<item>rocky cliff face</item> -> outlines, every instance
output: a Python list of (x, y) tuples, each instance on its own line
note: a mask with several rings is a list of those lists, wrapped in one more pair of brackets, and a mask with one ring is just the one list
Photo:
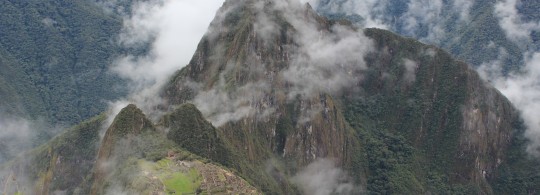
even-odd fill
[(469, 71), (467, 74), (467, 91), (468, 97), (465, 101), (464, 105), (461, 109), (463, 121), (462, 131), (459, 138), (460, 153), (457, 159), (458, 161), (466, 159), (469, 163), (465, 166), (461, 165), (469, 174), (463, 176), (478, 183), (485, 182), (485, 179), (492, 179), (496, 176), (494, 174), (506, 155), (508, 155), (507, 149), (511, 144), (512, 138), (518, 128), (515, 124), (519, 121), (518, 114), (511, 104), (496, 90), (488, 86), (481, 80), (475, 72)]
[[(299, 90), (294, 88), (283, 73), (289, 69), (295, 49), (300, 47), (294, 38), (298, 33), (283, 14), (272, 14), (279, 11), (274, 8), (276, 2), (230, 1), (221, 10), (222, 18), (218, 17), (210, 28), (211, 30), (201, 42), (189, 66), (179, 72), (167, 90), (166, 95), (172, 105), (184, 102), (193, 101), (214, 124), (219, 126), (224, 135), (238, 148), (244, 148), (251, 160), (261, 159), (261, 150), (280, 154), (284, 157), (298, 160), (300, 165), (305, 165), (318, 157), (334, 157), (338, 159), (345, 159), (344, 144), (350, 131), (333, 98), (322, 91), (300, 97), (295, 95)], [(312, 25), (323, 33), (331, 34), (330, 30), (331, 22), (319, 17), (310, 8), (294, 8), (305, 22)], [(261, 17), (268, 18), (276, 28), (266, 33), (260, 23)], [(237, 134), (243, 134), (244, 139), (238, 140)], [(228, 102), (215, 102), (224, 100), (219, 98), (225, 98)]]
[[(491, 192), (486, 179), (489, 179), (500, 164), (506, 150), (511, 143), (511, 138), (515, 131), (518, 114), (506, 98), (495, 89), (482, 81), (476, 72), (465, 63), (452, 59), (448, 53), (439, 49), (424, 45), (409, 39), (398, 38), (390, 33), (371, 29), (364, 32), (376, 41), (380, 52), (376, 55), (368, 57), (373, 64), (382, 65), (374, 68), (379, 74), (365, 80), (364, 89), (371, 91), (363, 95), (372, 101), (385, 103), (374, 107), (392, 112), (375, 114), (376, 119), (386, 121), (383, 125), (390, 130), (405, 136), (412, 145), (424, 152), (429, 162), (440, 164), (435, 166), (452, 173), (451, 180), (466, 183), (472, 182), (481, 187), (483, 192)], [(412, 66), (415, 73), (415, 78), (413, 82), (407, 82), (408, 66)], [(401, 78), (396, 78), (392, 75), (401, 75)], [(384, 74), (391, 75), (385, 78)]]

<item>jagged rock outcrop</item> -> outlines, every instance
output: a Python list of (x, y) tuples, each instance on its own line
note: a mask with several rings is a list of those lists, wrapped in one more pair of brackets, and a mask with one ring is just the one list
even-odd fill
[(463, 169), (468, 171), (469, 175), (463, 176), (479, 183), (484, 182), (488, 179), (492, 179), (496, 177), (495, 173), (497, 169), (508, 154), (507, 150), (512, 143), (512, 137), (516, 136), (516, 130), (520, 127), (515, 127), (519, 120), (518, 113), (508, 100), (496, 90), (486, 85), (475, 72), (469, 71), (467, 75), (467, 91), (468, 97), (464, 105), (461, 109), (463, 116), (463, 120), (462, 132), (459, 139), (460, 153), (458, 157), (458, 161), (467, 159), (468, 163), (465, 165), (461, 165)]

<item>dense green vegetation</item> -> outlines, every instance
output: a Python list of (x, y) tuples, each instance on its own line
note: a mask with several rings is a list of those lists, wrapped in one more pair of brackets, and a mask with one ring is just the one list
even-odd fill
[[(465, 66), (455, 61), (446, 53), (437, 49), (425, 46), (411, 39), (404, 39), (386, 31), (367, 29), (365, 33), (376, 41), (377, 48), (385, 52), (378, 52), (368, 57), (368, 64), (372, 64), (362, 85), (363, 93), (352, 93), (344, 96), (344, 110), (347, 121), (356, 131), (359, 141), (363, 146), (357, 148), (357, 153), (364, 153), (355, 157), (357, 162), (364, 164), (367, 177), (367, 189), (369, 193), (378, 194), (400, 193), (411, 194), (419, 194), (427, 192), (438, 193), (466, 194), (475, 192), (476, 188), (472, 185), (468, 187), (459, 183), (466, 182), (454, 179), (451, 174), (457, 169), (454, 167), (455, 157), (458, 151), (458, 138), (462, 122), (461, 107), (464, 103), (467, 93), (464, 83), (456, 82), (455, 78), (464, 77), (463, 72), (467, 70)], [(404, 69), (403, 64), (403, 58), (414, 60), (419, 66), (416, 72), (416, 80), (412, 83), (403, 80)], [(427, 55), (426, 51), (430, 49), (435, 52), (433, 56)], [(433, 78), (437, 78), (435, 83), (429, 81)], [(360, 175), (359, 168), (354, 175)]]
[[(254, 154), (258, 157), (253, 157), (244, 151), (246, 146), (241, 147), (235, 146), (245, 140), (249, 140), (255, 142), (259, 142), (258, 137), (259, 135), (247, 133), (239, 128), (244, 128), (239, 124), (232, 124), (228, 129), (217, 129), (210, 123), (206, 121), (198, 109), (193, 104), (182, 104), (169, 114), (165, 115), (159, 124), (168, 130), (167, 138), (175, 143), (182, 148), (197, 155), (213, 161), (231, 169), (238, 175), (242, 177), (255, 186), (263, 192), (272, 194), (279, 193), (290, 193), (294, 192), (290, 185), (283, 176), (279, 172), (284, 170), (280, 162), (269, 163), (269, 158), (280, 158), (275, 156), (266, 148), (264, 148), (265, 144), (257, 143), (253, 143), (260, 153)], [(269, 166), (276, 173), (269, 173)], [(235, 137), (235, 139), (228, 139), (225, 135)], [(277, 182), (275, 177), (279, 177), (281, 181)], [(258, 162), (253, 164), (252, 159)]]
[(229, 153), (222, 140), (219, 139), (216, 129), (208, 122), (204, 118), (198, 109), (193, 104), (183, 104), (173, 112), (165, 116), (162, 121), (163, 125), (168, 129), (167, 138), (174, 141), (176, 143), (181, 147), (196, 154), (210, 159), (224, 165), (229, 165), (235, 161)]
[(29, 118), (41, 118), (53, 124), (71, 125), (96, 115), (105, 109), (107, 100), (112, 100), (124, 94), (126, 90), (122, 88), (121, 81), (112, 74), (107, 73), (108, 67), (114, 58), (120, 51), (116, 44), (114, 39), (121, 27), (121, 19), (114, 15), (105, 13), (95, 2), (87, 0), (63, 1), (44, 0), (33, 0), (29, 1), (0, 1), (0, 69), (0, 111), (23, 116)]
[(498, 177), (492, 181), (494, 190), (499, 194), (534, 194), (540, 191), (540, 165), (540, 159), (531, 156), (525, 152), (528, 141), (524, 136), (524, 125), (521, 121), (517, 121), (515, 124), (517, 130), (512, 140), (511, 145), (506, 158), (496, 174)]
[(187, 171), (187, 173), (180, 172), (168, 172), (169, 167), (175, 162), (165, 159), (157, 162), (156, 163), (153, 168), (157, 171), (162, 171), (162, 173), (158, 176), (163, 182), (165, 186), (166, 190), (168, 194), (179, 194), (195, 193), (201, 182), (201, 177), (197, 170), (192, 168)]

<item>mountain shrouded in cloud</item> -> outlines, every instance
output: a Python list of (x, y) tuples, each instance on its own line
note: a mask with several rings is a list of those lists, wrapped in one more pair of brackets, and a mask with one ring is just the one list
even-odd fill
[[(183, 193), (240, 194), (483, 194), (534, 193), (540, 189), (538, 161), (527, 155), (527, 121), (499, 91), (487, 84), (473, 68), (442, 49), (380, 29), (359, 27), (358, 23), (388, 27), (390, 17), (383, 15), (366, 17), (358, 13), (342, 16), (336, 12), (325, 17), (317, 13), (325, 1), (311, 4), (295, 0), (228, 0), (224, 3), (212, 1), (119, 1), (98, 1), (108, 14), (122, 14), (124, 23), (118, 36), (122, 52), (108, 70), (127, 81), (128, 97), (111, 104), (112, 113), (104, 113), (67, 130), (50, 141), (0, 166), (0, 191), (9, 193), (52, 194), (175, 194)], [(368, 1), (349, 4), (337, 0), (348, 8), (362, 9), (367, 13), (389, 11), (382, 5), (395, 5), (389, 10), (409, 18), (400, 28), (422, 33), (421, 41), (437, 40), (447, 36), (446, 25), (436, 24), (440, 17), (453, 16), (462, 22), (478, 17), (471, 11), (457, 12), (444, 6), (474, 11), (477, 4), (460, 1), (413, 1), (399, 5), (388, 1)], [(191, 24), (202, 28), (192, 31)], [(427, 17), (418, 16), (424, 10)]]
[[(177, 73), (165, 92), (168, 102), (173, 105), (191, 101), (201, 108), (202, 114), (221, 130), (228, 141), (238, 148), (243, 148), (251, 161), (258, 161), (266, 147), (294, 165), (302, 167), (320, 158), (334, 159), (353, 174), (357, 182), (364, 181), (363, 189), (376, 192), (407, 191), (412, 194), (449, 188), (455, 192), (493, 192), (489, 183), (496, 179), (499, 165), (504, 162), (505, 152), (513, 143), (510, 138), (520, 128), (517, 114), (509, 102), (496, 90), (487, 86), (469, 66), (453, 59), (444, 51), (376, 29), (359, 30), (345, 20), (328, 20), (316, 14), (309, 6), (293, 1), (229, 1), (224, 4), (188, 66)], [(381, 154), (380, 147), (390, 146), (388, 153)], [(413, 173), (421, 173), (434, 176), (428, 179)], [(430, 170), (413, 167), (417, 162)], [(394, 181), (386, 186), (380, 182), (389, 180)], [(428, 184), (440, 186), (426, 190)], [(368, 159), (360, 157), (355, 154), (366, 154)], [(378, 167), (377, 163), (385, 164), (384, 168)], [(500, 163), (488, 159), (501, 159)], [(261, 140), (257, 136), (269, 137)]]
[(540, 129), (536, 109), (538, 103), (537, 96), (539, 86), (534, 82), (539, 78), (535, 67), (540, 46), (540, 18), (534, 9), (540, 7), (538, 1), (503, 0), (497, 1), (485, 1), (481, 0), (469, 1), (454, 0), (450, 1), (427, 1), (419, 0), (397, 1), (368, 1), (364, 2), (344, 0), (309, 0), (317, 9), (321, 13), (333, 18), (344, 18), (351, 19), (361, 26), (368, 27), (378, 27), (395, 31), (403, 35), (413, 37), (428, 43), (435, 44), (448, 50), (453, 54), (477, 67), (485, 79), (491, 82), (511, 100), (521, 112), (527, 127), (527, 133), (531, 143), (529, 151), (534, 155), (538, 155), (536, 150), (540, 144), (538, 136)]

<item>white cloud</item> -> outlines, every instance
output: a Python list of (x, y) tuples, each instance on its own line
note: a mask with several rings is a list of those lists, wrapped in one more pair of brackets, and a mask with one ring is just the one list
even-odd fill
[(499, 19), (499, 24), (506, 34), (507, 38), (508, 38), (519, 43), (524, 41), (529, 42), (530, 40), (530, 35), (532, 31), (536, 31), (540, 30), (540, 22), (527, 22), (523, 21), (517, 9), (517, 5), (520, 0), (503, 0), (495, 3), (495, 14)]
[(345, 10), (347, 14), (357, 14), (363, 17), (365, 21), (365, 27), (374, 28), (388, 29), (389, 28), (383, 21), (384, 13), (384, 9), (388, 3), (388, 1), (372, 0), (367, 0), (365, 1), (348, 1), (342, 6), (347, 10)]
[(418, 36), (418, 30), (423, 26), (427, 26), (427, 36), (420, 38), (429, 42), (437, 42), (443, 39), (445, 35), (445, 32), (443, 26), (446, 21), (441, 15), (442, 14), (443, 4), (442, 0), (411, 0), (408, 5), (408, 10), (401, 18), (404, 22), (404, 29), (408, 35), (414, 35)]
[[(486, 62), (480, 65), (477, 69), (477, 70), (479, 74), (483, 79), (491, 82), (491, 80), (498, 80), (504, 78), (503, 73), (503, 62), (508, 56), (508, 52), (503, 47), (499, 47), (499, 52), (498, 59), (493, 60), (489, 62)], [(495, 44), (493, 44), (493, 47), (495, 47)], [(487, 45), (490, 46), (491, 44)]]
[(454, 0), (453, 2), (453, 6), (455, 10), (455, 12), (458, 12), (460, 17), (460, 20), (463, 21), (467, 21), (469, 20), (470, 10), (475, 1), (469, 0)]
[(95, 3), (99, 6), (103, 8), (106, 12), (106, 13), (110, 14), (115, 12), (118, 13), (125, 13), (126, 9), (126, 8), (121, 5), (125, 3), (129, 0), (96, 0)]
[(304, 194), (317, 195), (344, 194), (355, 194), (360, 193), (359, 188), (356, 187), (350, 179), (347, 173), (341, 169), (335, 166), (334, 162), (330, 160), (326, 159), (319, 159), (317, 160), (298, 172), (291, 180), (301, 189)]
[(498, 89), (514, 104), (521, 113), (521, 115), (525, 123), (527, 130), (525, 133), (526, 136), (531, 142), (528, 148), (528, 152), (536, 156), (540, 156), (540, 79), (540, 53), (529, 53), (525, 54), (525, 65), (519, 72), (515, 72), (506, 77), (503, 77), (501, 71), (501, 64), (496, 61), (490, 64), (486, 64), (479, 69), (484, 78), (491, 81), (497, 89)]
[(249, 83), (232, 91), (228, 91), (223, 83), (207, 91), (200, 91), (194, 100), (194, 103), (205, 117), (208, 120), (215, 126), (218, 127), (228, 122), (235, 122), (247, 117), (256, 115), (264, 117), (274, 112), (273, 108), (263, 102), (265, 95), (269, 93), (270, 87), (264, 82), (259, 82), (255, 83)]
[(45, 26), (50, 28), (54, 26), (57, 22), (54, 20), (48, 17), (41, 20), (43, 21), (41, 21)]
[(404, 59), (403, 61), (403, 65), (405, 69), (404, 76), (403, 74), (403, 78), (407, 83), (411, 83), (415, 81), (416, 77), (416, 70), (418, 66), (417, 62), (414, 61), (409, 59)]
[[(510, 73), (506, 75), (503, 73), (502, 62), (509, 54), (503, 49), (500, 49), (499, 59), (483, 64), (478, 70), (480, 74), (484, 79), (489, 81), (507, 97), (520, 112), (525, 123), (526, 129), (525, 136), (531, 141), (527, 149), (529, 153), (536, 156), (540, 156), (540, 116), (540, 86), (540, 52), (531, 50), (527, 51), (523, 54), (523, 58), (524, 64), (521, 65), (519, 70)], [(496, 3), (494, 12), (498, 19), (500, 27), (505, 31), (507, 38), (521, 45), (526, 45), (530, 43), (531, 39), (531, 32), (540, 30), (540, 22), (524, 22), (517, 9), (517, 5), (521, 2), (518, 0), (503, 0)], [(488, 47), (496, 47), (496, 44), (489, 43)]]
[(2, 116), (0, 116), (0, 162), (4, 162), (4, 161), (9, 159), (28, 149), (32, 146), (32, 139), (35, 138), (36, 133), (36, 129), (31, 128), (33, 126), (31, 122), (25, 119), (21, 118), (13, 118)]
[(290, 50), (291, 55), (290, 66), (283, 73), (284, 79), (293, 85), (289, 92), (289, 99), (293, 99), (298, 95), (306, 97), (311, 97), (320, 93), (324, 93), (335, 94), (340, 92), (345, 88), (354, 86), (362, 79), (361, 72), (367, 68), (364, 58), (365, 55), (373, 50), (373, 44), (371, 40), (364, 35), (362, 31), (358, 31), (350, 27), (336, 24), (330, 29), (321, 29), (316, 19), (304, 16), (304, 7), (291, 2), (286, 9), (285, 16), (297, 32), (295, 39), (298, 44), (298, 48), (294, 47)]
[(269, 13), (266, 13), (264, 6), (265, 8), (266, 1), (259, 1), (254, 4), (254, 8), (261, 11), (255, 12), (256, 16), (256, 20), (255, 20), (253, 25), (256, 35), (266, 41), (270, 38), (274, 37), (279, 33), (278, 29), (279, 29), (278, 25), (274, 22), (273, 13), (267, 14)]

